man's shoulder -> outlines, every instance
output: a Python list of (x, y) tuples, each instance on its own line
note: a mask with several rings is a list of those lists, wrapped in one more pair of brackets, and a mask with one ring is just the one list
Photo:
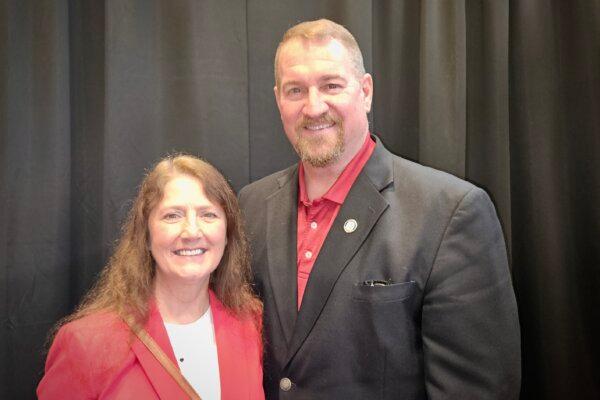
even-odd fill
[(414, 186), (430, 191), (450, 191), (463, 194), (470, 191), (477, 186), (461, 178), (447, 172), (412, 161), (398, 156), (394, 156), (394, 169), (395, 179), (407, 185)]
[(393, 185), (383, 190), (384, 196), (390, 196), (396, 198), (405, 206), (411, 205), (421, 210), (451, 210), (458, 206), (469, 194), (478, 198), (488, 197), (484, 190), (469, 182), (459, 177), (432, 167), (426, 166), (390, 153), (393, 178)]
[(427, 166), (395, 154), (388, 150), (382, 142), (378, 140), (376, 151), (366, 167), (368, 175), (377, 187), (381, 188), (393, 182), (394, 191), (399, 197), (412, 193), (412, 196), (419, 194), (426, 196), (435, 196), (440, 194), (441, 192), (461, 197), (476, 188), (473, 184), (461, 178), (433, 167)]
[(251, 197), (255, 200), (260, 197), (266, 198), (288, 180), (293, 178), (294, 173), (297, 169), (297, 163), (283, 170), (276, 172), (251, 183), (242, 188), (239, 193), (240, 202), (244, 203), (245, 200)]

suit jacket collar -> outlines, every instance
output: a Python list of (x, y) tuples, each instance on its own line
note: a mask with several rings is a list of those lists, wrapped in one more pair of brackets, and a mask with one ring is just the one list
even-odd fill
[(394, 174), (393, 163), (394, 155), (384, 147), (380, 139), (376, 136), (372, 134), (372, 138), (376, 141), (376, 146), (370, 158), (362, 171), (369, 179), (376, 189), (380, 192), (394, 182)]
[(298, 166), (292, 166), (278, 179), (279, 189), (267, 198), (267, 253), (269, 274), (280, 324), (287, 342), (291, 341), (297, 313), (297, 269), (296, 265), (297, 249), (296, 243), (297, 231)]
[[(301, 309), (297, 313), (297, 258), (296, 254), (298, 177), (297, 168), (292, 167), (278, 179), (279, 189), (267, 199), (268, 216), (267, 225), (268, 268), (275, 302), (281, 326), (288, 345), (288, 361), (294, 356), (310, 332), (319, 316), (338, 278), (353, 256), (360, 247), (388, 204), (379, 192), (393, 182), (393, 157), (383, 146), (378, 138), (374, 137), (377, 143), (374, 152), (354, 183), (331, 228), (314, 265), (307, 286)], [(349, 218), (358, 221), (358, 228), (353, 233), (346, 233), (342, 227)]]
[[(243, 342), (238, 331), (237, 321), (210, 290), (210, 306), (213, 318), (219, 366), (221, 391), (221, 398), (235, 398), (234, 393), (240, 393), (240, 386), (249, 383), (235, 375), (240, 370), (240, 358), (243, 353)], [(160, 399), (188, 399), (186, 394), (141, 341), (135, 336), (131, 347)], [(173, 363), (178, 366), (177, 361), (161, 316), (155, 302), (151, 300), (149, 318), (144, 328)]]
[[(210, 291), (210, 306), (213, 317), (218, 356), (221, 390), (221, 399), (229, 399), (254, 398), (254, 393), (252, 385), (257, 384), (249, 379), (248, 369), (254, 368), (253, 359), (247, 358), (248, 352), (246, 347), (253, 344), (248, 340), (260, 340), (258, 333), (253, 337), (248, 335), (248, 331), (243, 325), (244, 323), (231, 313), (227, 309), (216, 296), (214, 292)], [(251, 324), (251, 321), (245, 321)]]
[[(158, 395), (160, 399), (182, 399), (187, 398), (185, 393), (163, 367), (162, 365), (139, 339), (135, 336), (131, 347), (148, 378)], [(178, 365), (172, 348), (161, 316), (153, 299), (150, 304), (149, 318), (144, 328), (168, 357), (176, 366)]]

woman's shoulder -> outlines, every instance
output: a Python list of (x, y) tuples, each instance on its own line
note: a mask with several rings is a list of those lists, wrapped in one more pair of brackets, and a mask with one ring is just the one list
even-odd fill
[(56, 347), (64, 349), (79, 356), (83, 359), (89, 359), (90, 362), (99, 361), (119, 355), (125, 356), (129, 351), (131, 340), (131, 335), (128, 327), (115, 313), (109, 312), (96, 312), (66, 323), (59, 329), (53, 343), (52, 347)]
[(70, 390), (84, 398), (96, 398), (106, 384), (126, 366), (135, 359), (130, 348), (130, 340), (127, 326), (114, 313), (98, 312), (77, 319), (64, 324), (58, 331), (49, 350), (46, 362), (45, 374), (38, 388), (38, 394), (39, 398), (49, 399), (62, 398), (61, 391)]
[(114, 337), (114, 335), (127, 334), (129, 330), (127, 326), (123, 321), (116, 313), (108, 311), (99, 311), (87, 315), (69, 322), (62, 326), (59, 330), (58, 334), (65, 333), (79, 337), (83, 337), (90, 341), (95, 338), (110, 337)]

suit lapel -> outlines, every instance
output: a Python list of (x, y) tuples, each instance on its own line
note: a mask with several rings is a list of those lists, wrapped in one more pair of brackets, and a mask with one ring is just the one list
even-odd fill
[[(324, 306), (338, 278), (351, 259), (358, 250), (381, 215), (389, 205), (379, 192), (393, 181), (392, 155), (384, 149), (381, 143), (378, 139), (375, 151), (354, 183), (333, 224), (320, 251), (309, 278), (302, 304), (294, 327), (292, 339), (289, 343), (287, 362), (294, 356), (312, 329)], [(349, 218), (357, 221), (358, 225), (355, 231), (348, 233), (344, 230), (344, 224)], [(288, 288), (285, 292), (290, 297)], [(294, 233), (294, 245), (296, 236)], [(294, 258), (294, 266), (297, 264)]]
[[(163, 367), (160, 363), (140, 340), (135, 336), (131, 347), (150, 382), (160, 398), (164, 400), (171, 399), (182, 399), (187, 398), (185, 393)], [(177, 362), (161, 317), (154, 303), (151, 306), (150, 316), (145, 329), (160, 347), (173, 363), (177, 366)]]
[(268, 270), (273, 294), (279, 318), (287, 343), (291, 340), (297, 313), (297, 262), (296, 258), (297, 224), (297, 194), (298, 190), (297, 179), (298, 174), (296, 168), (279, 179), (280, 189), (267, 199), (267, 242)]
[(244, 367), (249, 365), (249, 361), (246, 357), (244, 337), (242, 330), (238, 322), (227, 310), (212, 291), (210, 291), (210, 306), (213, 319), (215, 335), (217, 346), (221, 395), (221, 399), (234, 399), (249, 395), (250, 390), (247, 372)]

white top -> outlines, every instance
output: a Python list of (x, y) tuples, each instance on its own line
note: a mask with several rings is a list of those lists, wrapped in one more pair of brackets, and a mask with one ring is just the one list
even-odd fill
[(188, 324), (182, 324), (164, 323), (172, 347), (182, 374), (196, 391), (203, 400), (220, 400), (220, 380), (217, 349), (212, 314), (209, 308), (205, 314), (196, 321)]

